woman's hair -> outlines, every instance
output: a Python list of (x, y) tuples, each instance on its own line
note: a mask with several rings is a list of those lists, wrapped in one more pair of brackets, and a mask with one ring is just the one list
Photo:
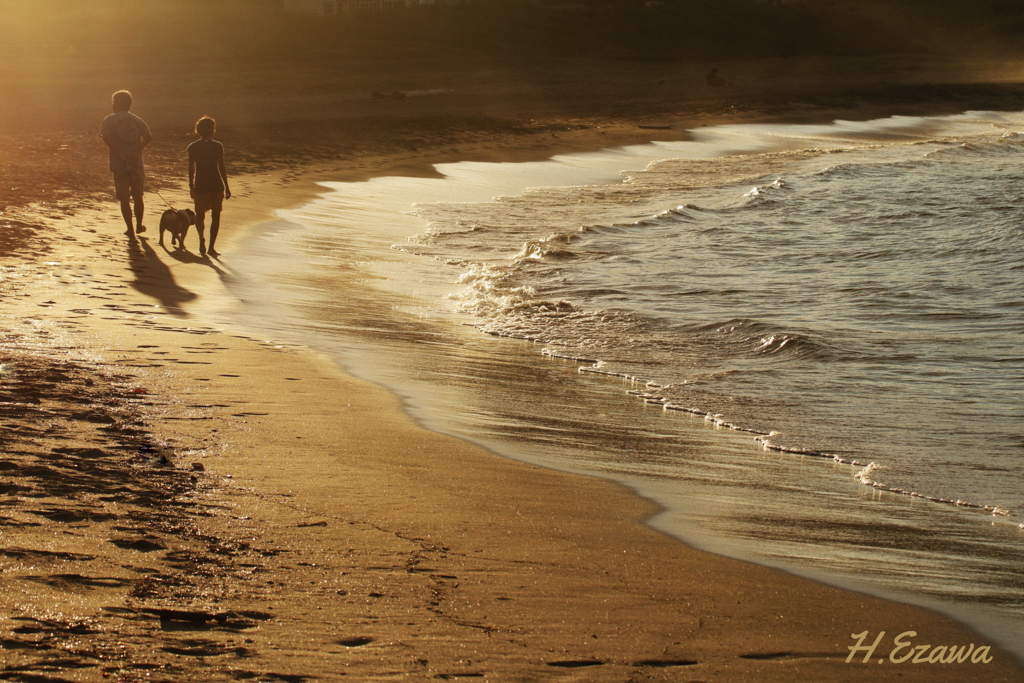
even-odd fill
[(215, 132), (216, 127), (216, 123), (214, 119), (208, 116), (204, 116), (198, 120), (195, 126), (195, 133), (196, 133), (204, 137), (211, 135)]
[(122, 90), (115, 92), (112, 96), (112, 105), (115, 110), (120, 111), (128, 111), (132, 104), (133, 99), (131, 93), (126, 90)]

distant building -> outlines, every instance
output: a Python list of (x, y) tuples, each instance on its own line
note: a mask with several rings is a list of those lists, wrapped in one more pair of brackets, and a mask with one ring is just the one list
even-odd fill
[(587, 0), (534, 0), (540, 4), (549, 8), (562, 9), (584, 9), (588, 7)]
[(436, 0), (283, 0), (283, 7), (286, 12), (300, 14), (323, 15), (327, 16), (360, 12), (365, 11), (378, 11), (402, 8), (410, 6), (426, 4), (441, 4)]

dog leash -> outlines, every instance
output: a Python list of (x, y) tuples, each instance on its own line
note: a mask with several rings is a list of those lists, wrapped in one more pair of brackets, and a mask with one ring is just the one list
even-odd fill
[[(150, 188), (160, 199), (164, 201), (171, 210), (176, 210), (172, 204), (157, 190), (154, 188)], [(143, 181), (144, 185), (148, 185), (148, 178), (143, 172)], [(128, 169), (130, 174), (133, 170), (133, 166), (129, 162)]]
[(176, 210), (167, 199), (163, 197), (163, 195), (157, 190), (153, 189), (152, 191), (164, 201), (168, 206), (171, 210)]

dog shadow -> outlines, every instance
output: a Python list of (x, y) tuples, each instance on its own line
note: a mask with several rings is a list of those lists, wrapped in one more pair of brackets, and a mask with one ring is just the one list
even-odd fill
[(198, 255), (192, 252), (185, 247), (174, 246), (169, 248), (165, 245), (160, 245), (168, 256), (181, 263), (196, 264), (203, 264), (207, 261), (207, 257)]
[(219, 257), (212, 257), (208, 255), (199, 255), (191, 251), (186, 247), (175, 245), (169, 249), (165, 244), (161, 245), (165, 253), (171, 258), (181, 263), (204, 265), (216, 271), (222, 278), (230, 275), (218, 265)]

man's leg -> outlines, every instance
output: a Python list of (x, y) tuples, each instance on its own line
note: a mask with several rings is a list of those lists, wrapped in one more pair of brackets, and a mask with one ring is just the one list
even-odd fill
[(146, 229), (143, 223), (145, 176), (141, 170), (135, 169), (129, 171), (131, 193), (134, 203), (136, 227), (135, 229), (136, 233), (143, 233)]
[[(144, 202), (144, 196), (140, 193), (133, 198), (134, 206), (134, 211), (136, 224), (135, 233), (143, 233), (146, 229), (143, 224)], [(128, 220), (130, 221), (130, 216)]]
[(133, 214), (130, 198), (125, 198), (120, 200), (121, 213), (126, 225), (126, 234), (134, 235), (133, 222)]
[(113, 175), (115, 190), (115, 195), (120, 204), (121, 213), (126, 225), (126, 230), (125, 234), (134, 235), (133, 216), (131, 201), (134, 193), (132, 191), (130, 173), (126, 171), (114, 171)]

